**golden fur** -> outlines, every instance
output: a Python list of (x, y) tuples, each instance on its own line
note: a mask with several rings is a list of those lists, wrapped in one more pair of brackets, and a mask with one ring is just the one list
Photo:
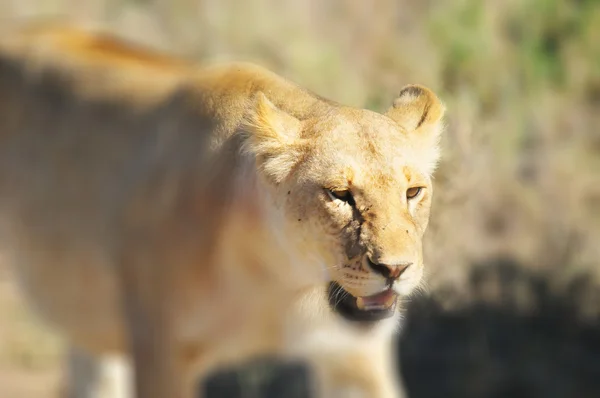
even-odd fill
[[(187, 397), (195, 374), (219, 363), (263, 352), (303, 352), (317, 363), (330, 396), (354, 379), (373, 398), (395, 395), (383, 362), (393, 328), (361, 330), (341, 321), (329, 308), (325, 292), (328, 281), (335, 281), (354, 297), (370, 296), (386, 289), (388, 281), (366, 264), (367, 257), (378, 264), (411, 264), (393, 284), (395, 292), (408, 295), (420, 281), (423, 268), (421, 241), (428, 222), (432, 194), (431, 175), (436, 165), (443, 107), (432, 91), (420, 86), (406, 86), (385, 114), (343, 106), (319, 97), (258, 66), (242, 63), (200, 66), (143, 49), (113, 37), (79, 27), (37, 26), (16, 32), (0, 44), (0, 231), (5, 253), (33, 307), (74, 346), (95, 354), (130, 353), (134, 363), (136, 395), (145, 398)], [(357, 338), (336, 354), (322, 350), (317, 340), (334, 329)], [(330, 195), (347, 190), (352, 193), (352, 205)], [(408, 188), (423, 187), (415, 198), (407, 199)], [(310, 342), (312, 331), (325, 331)]]

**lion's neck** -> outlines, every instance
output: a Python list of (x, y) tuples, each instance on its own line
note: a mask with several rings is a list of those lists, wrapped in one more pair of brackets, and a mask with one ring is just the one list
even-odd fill
[[(219, 250), (224, 264), (243, 264), (250, 274), (266, 278), (266, 274), (281, 280), (294, 281), (301, 287), (306, 287), (309, 280), (322, 280), (322, 275), (316, 276), (309, 271), (318, 267), (313, 264), (315, 260), (304, 258), (306, 253), (299, 253), (291, 242), (285, 217), (273, 200), (265, 183), (257, 175), (254, 160), (238, 151), (240, 144), (235, 133), (250, 105), (253, 95), (260, 91), (266, 94), (275, 105), (300, 119), (306, 119), (321, 112), (326, 112), (332, 105), (281, 77), (263, 68), (250, 64), (225, 64), (206, 67), (198, 70), (194, 78), (196, 100), (202, 103), (200, 108), (215, 122), (211, 143), (212, 151), (219, 157), (227, 157), (226, 164), (235, 164), (231, 181), (231, 207), (227, 212), (227, 219), (223, 224), (223, 239)], [(244, 243), (242, 248), (235, 248), (235, 241)]]
[(208, 66), (198, 70), (193, 80), (197, 88), (198, 100), (202, 102), (202, 109), (215, 119), (218, 126), (215, 132), (217, 140), (223, 140), (230, 136), (237, 128), (249, 106), (254, 95), (259, 91), (264, 93), (274, 105), (300, 120), (304, 120), (328, 111), (335, 104), (312, 93), (276, 74), (259, 66), (247, 63), (232, 63), (228, 64)]
[[(301, 289), (319, 283), (324, 283), (320, 266), (297, 250), (291, 239), (282, 210), (277, 207), (268, 190), (258, 176), (253, 166), (239, 168), (233, 181), (232, 196), (226, 218), (222, 224), (221, 241), (218, 251), (224, 267), (234, 267), (238, 272), (247, 273), (246, 278), (253, 279), (252, 283), (259, 283), (271, 284), (274, 280), (283, 289)], [(253, 162), (253, 159), (244, 159), (245, 162)]]

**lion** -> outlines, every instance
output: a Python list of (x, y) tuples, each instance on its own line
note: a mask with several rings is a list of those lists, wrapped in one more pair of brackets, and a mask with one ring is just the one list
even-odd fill
[[(410, 294), (421, 283), (423, 272), (422, 238), (428, 223), (433, 192), (432, 176), (438, 161), (445, 106), (431, 90), (418, 84), (404, 87), (385, 114), (351, 107), (326, 99), (262, 67), (249, 63), (201, 64), (143, 47), (107, 33), (74, 24), (48, 23), (17, 29), (0, 43), (0, 195), (0, 229), (3, 253), (32, 309), (67, 340), (76, 363), (119, 354), (132, 361), (134, 396), (149, 398), (192, 397), (196, 378), (217, 366), (267, 352), (303, 356), (314, 365), (322, 396), (343, 396), (353, 383), (369, 398), (398, 396), (389, 368), (392, 337), (398, 321), (397, 299)], [(69, 388), (72, 397), (79, 391), (76, 379)]]

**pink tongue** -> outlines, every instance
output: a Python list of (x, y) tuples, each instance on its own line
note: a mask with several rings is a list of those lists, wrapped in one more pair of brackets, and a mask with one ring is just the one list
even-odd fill
[(385, 291), (371, 296), (361, 298), (366, 306), (383, 306), (387, 304), (392, 296), (395, 296), (395, 292), (393, 290), (389, 289)]

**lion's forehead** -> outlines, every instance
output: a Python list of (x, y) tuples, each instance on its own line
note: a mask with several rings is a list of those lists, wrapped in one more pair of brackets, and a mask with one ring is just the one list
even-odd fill
[(416, 149), (411, 136), (406, 134), (400, 127), (380, 114), (378, 119), (371, 117), (366, 120), (351, 120), (341, 117), (335, 117), (312, 126), (314, 129), (312, 137), (316, 139), (317, 145), (340, 154), (344, 154), (358, 158), (363, 158), (374, 161), (381, 160), (387, 163), (401, 161), (402, 158), (408, 158)]
[(394, 123), (382, 115), (358, 112), (353, 118), (338, 115), (328, 119), (326, 123), (313, 125), (320, 133), (313, 141), (313, 153), (314, 163), (319, 172), (324, 172), (332, 181), (333, 185), (346, 183), (364, 186), (377, 186), (381, 187), (403, 185), (427, 178), (427, 172), (421, 164), (421, 158), (422, 146), (415, 144), (409, 135)]
[(354, 175), (353, 185), (366, 188), (377, 188), (381, 190), (390, 190), (404, 189), (414, 183), (419, 183), (425, 179), (424, 175), (416, 168), (410, 166), (400, 161), (396, 164), (392, 163), (386, 164), (368, 165), (364, 167), (357, 166), (353, 171)]
[(320, 152), (318, 157), (320, 166), (334, 178), (344, 179), (351, 184), (366, 183), (370, 181), (380, 184), (390, 184), (407, 183), (426, 178), (426, 174), (420, 168), (418, 162), (418, 156), (410, 152), (398, 151), (381, 151), (363, 150), (358, 146), (348, 144), (337, 148), (329, 147), (325, 150)]
[(320, 163), (316, 170), (321, 172), (323, 186), (338, 187), (342, 187), (346, 186), (358, 189), (364, 192), (387, 192), (403, 190), (408, 188), (409, 186), (427, 184), (428, 179), (426, 175), (417, 168), (406, 162), (403, 158), (399, 157), (388, 162), (379, 160), (368, 160), (355, 158), (351, 156), (337, 156), (327, 162)]

